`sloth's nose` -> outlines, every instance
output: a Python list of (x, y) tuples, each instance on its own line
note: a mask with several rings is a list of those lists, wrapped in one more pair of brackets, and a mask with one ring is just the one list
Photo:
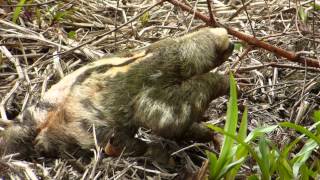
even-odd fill
[(232, 52), (234, 49), (234, 43), (232, 42), (230, 42), (228, 48), (228, 52)]

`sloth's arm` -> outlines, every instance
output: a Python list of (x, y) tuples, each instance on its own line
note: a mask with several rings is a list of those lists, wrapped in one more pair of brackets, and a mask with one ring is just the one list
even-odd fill
[[(182, 84), (162, 89), (158, 88), (152, 88), (148, 89), (139, 95), (135, 103), (135, 112), (134, 116), (139, 125), (152, 129), (157, 134), (164, 137), (174, 139), (182, 139), (190, 127), (199, 120), (211, 101), (219, 96), (227, 94), (229, 87), (228, 79), (224, 76), (214, 73), (207, 73), (202, 75), (199, 75), (183, 82)], [(192, 128), (195, 129), (202, 129), (201, 128)], [(203, 136), (201, 133), (199, 136)]]

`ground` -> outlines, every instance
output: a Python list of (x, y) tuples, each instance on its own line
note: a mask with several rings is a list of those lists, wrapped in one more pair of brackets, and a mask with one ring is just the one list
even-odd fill
[[(85, 0), (74, 1), (62, 0), (56, 1), (42, 0), (26, 1), (24, 7), (18, 6), (18, 0), (5, 1), (0, 0), (0, 112), (3, 121), (14, 119), (25, 107), (37, 101), (48, 88), (62, 77), (78, 68), (103, 56), (117, 52), (140, 48), (165, 37), (178, 36), (206, 25), (203, 21), (196, 18), (193, 13), (185, 12), (169, 3), (153, 0)], [(320, 69), (289, 61), (287, 59), (258, 47), (253, 46), (230, 35), (236, 46), (235, 52), (228, 62), (217, 69), (223, 73), (234, 72), (240, 90), (238, 99), (239, 113), (243, 112), (244, 106), (248, 106), (248, 128), (250, 132), (257, 127), (274, 125), (287, 120), (308, 128), (312, 125), (311, 115), (314, 110), (320, 109)], [(12, 178), (17, 177), (33, 179), (82, 179), (108, 178), (113, 179), (176, 179), (197, 178), (206, 159), (205, 149), (219, 153), (219, 148), (209, 144), (189, 143), (181, 144), (151, 137), (154, 141), (158, 140), (175, 150), (172, 164), (159, 164), (147, 157), (105, 157), (99, 152), (99, 148), (95, 149), (95, 156), (89, 164), (79, 160), (56, 160), (39, 158), (36, 162), (19, 161), (12, 156), (3, 156), (0, 161), (0, 173)], [(312, 1), (295, 1), (281, 0), (275, 1), (253, 0), (246, 1), (245, 6), (239, 1), (234, 0), (227, 4), (214, 0), (212, 6), (213, 15), (220, 23), (257, 38), (262, 41), (309, 58), (319, 59), (320, 28), (319, 11), (313, 11)], [(222, 97), (212, 102), (206, 114), (208, 121), (223, 128), (226, 116), (226, 104), (228, 97)], [(298, 136), (287, 129), (278, 128), (267, 136), (280, 149)], [(208, 16), (207, 0), (183, 1), (198, 11)], [(249, 160), (239, 172), (239, 178), (256, 171)]]

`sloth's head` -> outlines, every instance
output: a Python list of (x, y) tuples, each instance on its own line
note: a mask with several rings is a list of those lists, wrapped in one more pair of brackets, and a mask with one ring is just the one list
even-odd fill
[(229, 40), (227, 31), (223, 28), (205, 28), (195, 32), (187, 35), (177, 39), (179, 46), (179, 56), (181, 60), (182, 70), (183, 75), (188, 77), (191, 76), (205, 73), (211, 70), (220, 65), (227, 60), (232, 53), (234, 48), (233, 43)]
[(9, 124), (6, 128), (6, 130), (0, 133), (0, 157), (3, 155), (18, 153), (20, 153), (15, 155), (16, 156), (21, 157), (30, 155), (35, 153), (32, 147), (32, 140), (33, 132), (31, 128), (27, 126), (20, 123), (15, 123), (17, 124)]
[(159, 81), (167, 83), (179, 81), (190, 78), (193, 76), (206, 73), (225, 62), (233, 52), (234, 45), (229, 39), (227, 31), (223, 28), (204, 28), (200, 30), (174, 39), (170, 38), (159, 41), (149, 46), (146, 50), (146, 56), (140, 61), (130, 68), (128, 76), (131, 78), (139, 79), (145, 83), (150, 80), (154, 83), (158, 83)]

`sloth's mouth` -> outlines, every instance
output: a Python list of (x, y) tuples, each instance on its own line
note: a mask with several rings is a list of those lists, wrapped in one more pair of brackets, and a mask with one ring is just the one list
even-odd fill
[(219, 66), (229, 59), (230, 55), (231, 56), (234, 49), (234, 43), (230, 42), (228, 46), (228, 48), (221, 52), (222, 51), (218, 52), (217, 51), (218, 55), (217, 60), (215, 66), (215, 67)]
[(223, 58), (224, 61), (228, 60), (229, 58), (232, 54), (235, 46), (233, 42), (230, 42), (227, 49), (221, 54)]
[(225, 53), (230, 53), (231, 54), (233, 52), (234, 48), (234, 43), (232, 42), (230, 42), (228, 47), (225, 51)]

